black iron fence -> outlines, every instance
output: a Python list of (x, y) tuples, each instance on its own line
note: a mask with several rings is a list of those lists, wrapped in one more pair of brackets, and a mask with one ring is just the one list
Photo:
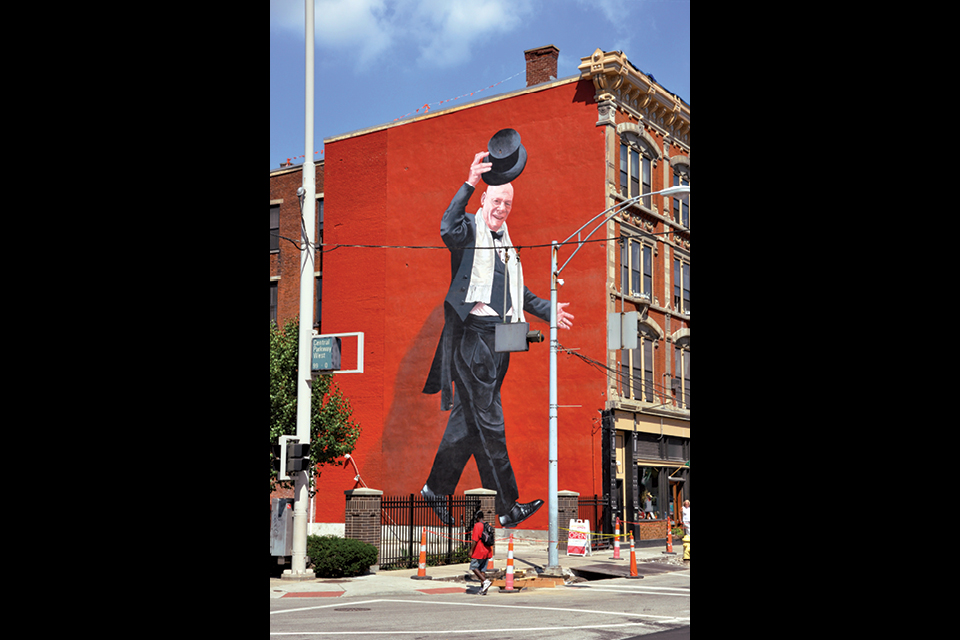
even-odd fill
[(608, 497), (600, 496), (595, 494), (591, 497), (585, 497), (581, 496), (578, 500), (578, 519), (589, 520), (592, 531), (608, 535), (591, 535), (591, 550), (606, 549), (612, 547), (612, 537), (608, 537), (614, 533), (610, 524), (611, 517), (607, 512), (609, 504)]
[[(474, 523), (474, 515), (480, 508), (480, 499), (476, 497), (460, 496), (443, 496), (432, 502), (415, 493), (408, 496), (383, 496), (381, 500), (381, 541), (379, 563), (381, 569), (413, 568), (418, 566), (422, 531), (427, 527), (426, 564), (454, 563), (455, 558), (465, 558), (470, 546), (470, 531)], [(443, 522), (433, 506), (442, 507), (450, 517)]]

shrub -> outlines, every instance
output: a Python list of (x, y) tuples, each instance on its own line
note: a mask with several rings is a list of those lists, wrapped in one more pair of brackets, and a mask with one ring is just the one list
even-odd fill
[(321, 536), (312, 535), (307, 537), (307, 556), (309, 557), (315, 573), (319, 577), (335, 578), (356, 576), (367, 572), (370, 566), (376, 563), (378, 551), (375, 546), (361, 541), (329, 535)]

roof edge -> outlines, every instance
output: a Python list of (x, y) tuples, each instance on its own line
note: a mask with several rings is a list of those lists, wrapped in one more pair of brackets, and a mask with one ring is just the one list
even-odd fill
[(581, 80), (581, 75), (577, 74), (552, 81), (542, 83), (510, 92), (482, 98), (469, 102), (446, 108), (435, 110), (409, 118), (399, 119), (391, 122), (328, 137), (323, 139), (324, 145), (344, 139), (367, 134), (402, 125), (443, 115), (520, 95), (546, 90), (562, 85)]

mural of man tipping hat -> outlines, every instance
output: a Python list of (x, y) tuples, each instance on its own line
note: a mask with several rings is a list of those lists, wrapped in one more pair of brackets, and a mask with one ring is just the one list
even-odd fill
[[(523, 274), (506, 225), (514, 204), (513, 181), (523, 172), (528, 156), (517, 131), (504, 128), (492, 137), (486, 151), (475, 153), (465, 183), (461, 185), (441, 219), (441, 237), (450, 252), (452, 278), (444, 303), (444, 326), (423, 393), (441, 393), (441, 409), (451, 412), (430, 473), (421, 492), (444, 523), (453, 524), (442, 496), (453, 494), (469, 458), (474, 457), (483, 487), (497, 492), (496, 507), (501, 527), (513, 528), (535, 513), (544, 502), (538, 499), (525, 503), (519, 502), (519, 491), (507, 450), (500, 390), (508, 369), (510, 352), (495, 352), (495, 327), (504, 320), (525, 322), (525, 312), (549, 322), (550, 303), (523, 286)], [(488, 185), (480, 200), (481, 209), (474, 214), (465, 212), (469, 200), (481, 179)], [(558, 328), (571, 329), (574, 316), (564, 309), (570, 303), (558, 303)], [(513, 299), (522, 290), (522, 301)]]

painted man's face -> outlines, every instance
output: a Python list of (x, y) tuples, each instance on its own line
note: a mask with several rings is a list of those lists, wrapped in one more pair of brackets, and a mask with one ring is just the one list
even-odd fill
[(490, 186), (481, 196), (481, 210), (488, 227), (493, 231), (499, 231), (512, 210), (513, 198), (513, 185), (509, 183), (504, 185)]

